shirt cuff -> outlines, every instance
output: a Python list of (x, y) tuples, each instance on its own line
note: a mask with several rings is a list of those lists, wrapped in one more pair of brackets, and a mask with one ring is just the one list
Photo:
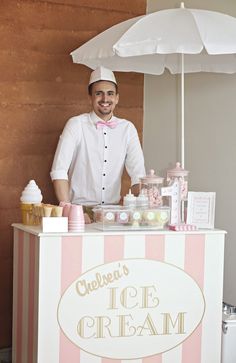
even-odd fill
[(68, 175), (66, 171), (62, 170), (55, 170), (51, 171), (50, 175), (52, 180), (62, 179), (64, 180), (68, 180)]
[(131, 186), (138, 184), (140, 184), (140, 179), (136, 177), (132, 178), (131, 179)]

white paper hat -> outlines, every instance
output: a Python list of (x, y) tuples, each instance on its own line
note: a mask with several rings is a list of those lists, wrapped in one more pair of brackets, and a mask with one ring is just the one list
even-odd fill
[(89, 85), (95, 82), (103, 80), (104, 81), (109, 81), (114, 83), (117, 84), (116, 79), (113, 72), (105, 67), (99, 66), (92, 72), (90, 76)]

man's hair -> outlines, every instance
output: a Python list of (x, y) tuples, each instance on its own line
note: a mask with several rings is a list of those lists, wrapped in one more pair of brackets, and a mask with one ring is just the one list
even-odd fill
[[(88, 88), (88, 93), (91, 97), (92, 93), (92, 88), (94, 84), (99, 82), (103, 80), (99, 80), (99, 81), (94, 82), (89, 85)], [(111, 81), (106, 81), (112, 83), (115, 87), (116, 91), (116, 94), (118, 94), (118, 88), (117, 84)]]

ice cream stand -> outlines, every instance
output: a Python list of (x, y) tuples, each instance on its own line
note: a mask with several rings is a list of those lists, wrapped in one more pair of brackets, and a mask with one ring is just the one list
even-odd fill
[[(221, 352), (221, 323), (223, 276), (224, 244), (225, 231), (213, 229), (183, 229), (179, 231), (173, 231), (166, 228), (168, 209), (160, 204), (161, 198), (153, 199), (153, 192), (151, 202), (159, 205), (151, 209), (128, 207), (105, 208), (95, 211), (98, 218), (96, 222), (78, 231), (73, 231), (71, 220), (74, 215), (74, 210), (65, 216), (68, 211), (67, 204), (62, 207), (62, 216), (48, 215), (48, 211), (55, 207), (38, 203), (42, 197), (32, 180), (22, 194), (22, 216), (25, 217), (26, 205), (31, 205), (32, 209), (27, 212), (31, 217), (22, 221), (26, 224), (14, 224), (14, 261), (13, 338), (13, 362), (35, 363), (67, 363), (123, 363), (186, 362), (199, 363), (220, 362)], [(31, 189), (37, 190), (39, 199), (33, 197), (35, 204), (29, 203), (28, 195), (32, 198)], [(152, 181), (160, 182), (159, 178), (151, 172), (151, 185), (157, 186)], [(125, 222), (121, 214), (129, 213), (129, 223)], [(137, 212), (142, 213), (143, 220), (137, 220)], [(116, 212), (116, 218), (112, 221), (111, 214)], [(62, 220), (67, 220), (68, 224), (63, 226)]]
[(14, 225), (14, 289), (13, 362), (23, 362), (80, 363), (137, 362), (143, 363), (166, 362), (197, 363), (220, 362), (223, 271), (224, 231), (211, 230), (192, 232), (176, 232), (170, 231), (144, 232), (102, 232), (89, 228), (83, 233), (43, 233), (36, 227), (26, 227), (22, 225)]

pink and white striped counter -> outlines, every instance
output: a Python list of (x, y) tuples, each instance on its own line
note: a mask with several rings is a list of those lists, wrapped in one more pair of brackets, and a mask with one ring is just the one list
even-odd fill
[(83, 233), (41, 233), (39, 228), (14, 224), (14, 275), (13, 298), (13, 363), (191, 363), (220, 363), (223, 277), (224, 243), (225, 232), (220, 230), (204, 230), (189, 232), (157, 231), (123, 232), (100, 232), (91, 226)]

